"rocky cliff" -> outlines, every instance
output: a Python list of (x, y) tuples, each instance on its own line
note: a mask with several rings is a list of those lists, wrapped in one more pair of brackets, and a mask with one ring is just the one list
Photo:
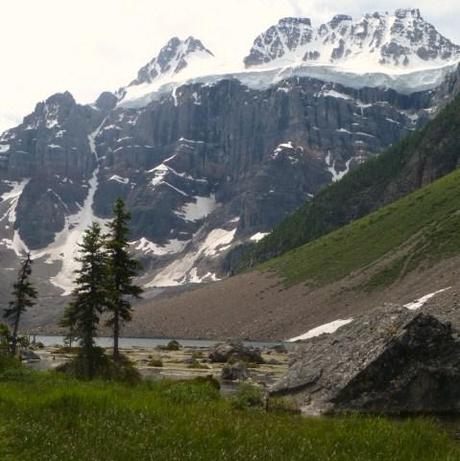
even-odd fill
[[(41, 104), (17, 127), (0, 136), (0, 250), (4, 280), (10, 280), (20, 251), (31, 250), (36, 261), (36, 273), (50, 297), (70, 292), (76, 242), (84, 229), (92, 220), (103, 221), (110, 216), (111, 202), (118, 197), (124, 198), (132, 212), (132, 247), (145, 265), (141, 282), (152, 288), (212, 281), (223, 277), (232, 271), (242, 246), (260, 239), (289, 214), (331, 182), (340, 180), (347, 172), (426, 123), (455, 94), (457, 82), (450, 69), (425, 75), (429, 81), (404, 92), (388, 82), (399, 80), (394, 77), (357, 79), (360, 83), (341, 84), (327, 77), (315, 78), (292, 69), (288, 74), (247, 71), (240, 74), (196, 75), (214, 64), (215, 56), (197, 39), (190, 37), (184, 41), (174, 38), (142, 69), (131, 83), (114, 93), (105, 93), (92, 105), (80, 106), (69, 93), (54, 95)], [(457, 53), (456, 47), (429, 32), (415, 34), (421, 44), (429, 35), (438, 52), (428, 60), (434, 67), (450, 63)], [(309, 27), (306, 20), (292, 21), (298, 27)], [(294, 41), (297, 31), (289, 25), (292, 35), (289, 42)]]

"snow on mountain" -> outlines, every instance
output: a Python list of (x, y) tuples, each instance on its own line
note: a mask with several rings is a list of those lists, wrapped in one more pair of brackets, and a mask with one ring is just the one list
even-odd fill
[(182, 40), (176, 37), (172, 38), (160, 51), (160, 53), (147, 64), (139, 70), (137, 78), (126, 87), (119, 91), (122, 96), (125, 103), (154, 91), (166, 83), (178, 82), (178, 83), (204, 73), (211, 72), (215, 67), (213, 53), (205, 47), (201, 41), (190, 36), (186, 40)]
[(436, 88), (447, 75), (453, 71), (460, 60), (460, 47), (441, 35), (434, 26), (424, 20), (418, 9), (399, 9), (392, 13), (378, 13), (366, 14), (357, 21), (346, 15), (336, 15), (328, 22), (316, 28), (308, 18), (284, 18), (256, 38), (250, 51), (238, 67), (219, 60), (197, 40), (191, 37), (184, 41), (174, 37), (161, 51), (159, 55), (140, 70), (137, 79), (121, 91), (121, 106), (129, 108), (143, 107), (164, 94), (172, 94), (178, 105), (177, 88), (184, 83), (200, 83), (204, 85), (212, 85), (223, 79), (235, 79), (252, 89), (264, 90), (290, 77), (309, 77), (346, 85), (353, 88), (374, 87), (390, 88), (406, 94)]
[(347, 70), (368, 72), (373, 71), (395, 73), (444, 66), (460, 60), (460, 47), (438, 33), (434, 26), (424, 20), (418, 9), (400, 9), (393, 12), (367, 14), (357, 21), (346, 15), (337, 15), (330, 21), (315, 28), (307, 18), (285, 18), (257, 37), (249, 54), (244, 61), (247, 68), (257, 66), (280, 67), (304, 64), (337, 65)]

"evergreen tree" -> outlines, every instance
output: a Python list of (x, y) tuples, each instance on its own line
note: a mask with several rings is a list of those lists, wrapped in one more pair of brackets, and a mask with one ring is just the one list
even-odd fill
[(69, 335), (78, 339), (81, 347), (80, 356), (82, 367), (81, 373), (90, 379), (94, 377), (96, 370), (98, 356), (95, 341), (100, 317), (107, 303), (106, 279), (107, 273), (107, 260), (101, 228), (98, 223), (93, 223), (85, 233), (79, 251), (80, 255), (76, 260), (82, 265), (76, 272), (75, 288), (72, 293), (73, 300), (66, 309), (61, 324), (69, 329)]
[(130, 214), (126, 209), (123, 200), (119, 199), (115, 202), (113, 210), (114, 214), (113, 220), (109, 223), (109, 234), (107, 238), (106, 244), (108, 252), (108, 271), (109, 277), (108, 281), (109, 301), (108, 308), (110, 312), (110, 318), (107, 324), (113, 328), (113, 355), (115, 360), (119, 360), (119, 343), (120, 329), (123, 322), (130, 321), (132, 309), (130, 298), (139, 298), (142, 293), (142, 289), (138, 286), (134, 284), (133, 279), (138, 272), (140, 265), (135, 259), (130, 256), (128, 238), (129, 232), (128, 223), (130, 219)]
[(15, 356), (17, 347), (19, 325), (22, 314), (35, 304), (35, 300), (37, 296), (37, 292), (30, 281), (30, 276), (32, 272), (32, 260), (29, 252), (22, 261), (17, 280), (13, 287), (13, 293), (12, 291), (13, 300), (9, 303), (9, 307), (4, 313), (4, 317), (12, 322), (13, 326), (13, 330), (11, 342), (11, 353)]

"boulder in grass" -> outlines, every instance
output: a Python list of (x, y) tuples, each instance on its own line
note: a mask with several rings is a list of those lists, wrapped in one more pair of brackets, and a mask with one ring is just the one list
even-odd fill
[(226, 364), (223, 368), (221, 374), (221, 379), (225, 381), (246, 381), (249, 377), (249, 373), (246, 364), (243, 362), (237, 362), (233, 364)]

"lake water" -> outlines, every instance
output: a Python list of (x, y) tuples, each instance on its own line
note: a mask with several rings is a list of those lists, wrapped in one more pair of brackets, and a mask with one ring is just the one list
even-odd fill
[[(152, 349), (158, 346), (164, 346), (168, 344), (171, 339), (165, 338), (139, 338), (121, 337), (119, 340), (119, 344), (120, 348), (143, 348)], [(183, 347), (204, 348), (208, 348), (218, 343), (220, 341), (200, 340), (186, 340), (176, 339)], [(45, 346), (64, 345), (64, 336), (52, 336), (36, 335), (35, 340), (44, 344)], [(271, 342), (245, 341), (244, 344), (248, 346), (262, 348), (270, 348), (283, 343), (279, 342)], [(96, 339), (96, 343), (99, 347), (108, 348), (113, 345), (113, 339), (110, 337), (100, 337)]]

